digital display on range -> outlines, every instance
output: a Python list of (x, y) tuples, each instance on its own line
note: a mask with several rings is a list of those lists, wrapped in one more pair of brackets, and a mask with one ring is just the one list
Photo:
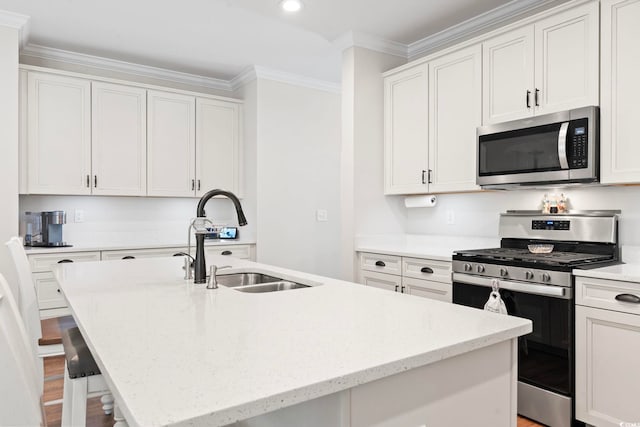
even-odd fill
[(570, 221), (564, 220), (532, 220), (532, 230), (555, 230), (566, 231), (570, 230)]

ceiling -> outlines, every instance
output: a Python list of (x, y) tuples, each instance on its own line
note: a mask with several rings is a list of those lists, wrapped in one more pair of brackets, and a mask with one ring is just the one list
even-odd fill
[(367, 34), (404, 44), (411, 43), (506, 3), (510, 0), (305, 0), (302, 11), (294, 15), (280, 11), (279, 0), (184, 0), (177, 2), (150, 0), (55, 0), (0, 0), (0, 9), (30, 16), (28, 43), (217, 78), (231, 79), (250, 66), (254, 65), (331, 82), (340, 82), (341, 62), (340, 47), (333, 41), (349, 31)]

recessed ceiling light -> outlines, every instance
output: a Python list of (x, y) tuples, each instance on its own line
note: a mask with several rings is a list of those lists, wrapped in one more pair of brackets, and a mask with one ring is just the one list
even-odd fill
[(302, 7), (302, 4), (300, 0), (284, 0), (280, 3), (282, 8), (282, 9), (287, 12), (295, 12), (299, 11)]

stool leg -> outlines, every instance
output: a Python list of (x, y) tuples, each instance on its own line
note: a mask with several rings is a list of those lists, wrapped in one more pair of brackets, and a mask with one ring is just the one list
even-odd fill
[(112, 394), (108, 393), (102, 396), (101, 397), (101, 403), (103, 404), (102, 408), (105, 414), (106, 415), (110, 415), (113, 413), (114, 405), (114, 399)]
[(88, 388), (88, 382), (87, 377), (72, 379), (65, 375), (65, 380), (63, 394), (63, 402), (61, 427), (67, 427), (86, 426), (86, 411)]
[(118, 405), (116, 401), (114, 404), (114, 427), (128, 427), (128, 424), (124, 418), (123, 414)]

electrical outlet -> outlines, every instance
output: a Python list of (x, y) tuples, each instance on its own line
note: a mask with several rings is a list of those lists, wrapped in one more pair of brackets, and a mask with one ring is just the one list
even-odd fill
[(85, 218), (85, 211), (81, 209), (76, 209), (74, 212), (74, 222), (76, 223), (80, 223), (84, 222)]
[(449, 225), (454, 225), (455, 223), (455, 215), (454, 211), (450, 210), (447, 210), (446, 213), (446, 223)]
[(316, 217), (317, 221), (321, 222), (325, 222), (328, 221), (328, 213), (326, 209), (318, 209), (316, 212)]

